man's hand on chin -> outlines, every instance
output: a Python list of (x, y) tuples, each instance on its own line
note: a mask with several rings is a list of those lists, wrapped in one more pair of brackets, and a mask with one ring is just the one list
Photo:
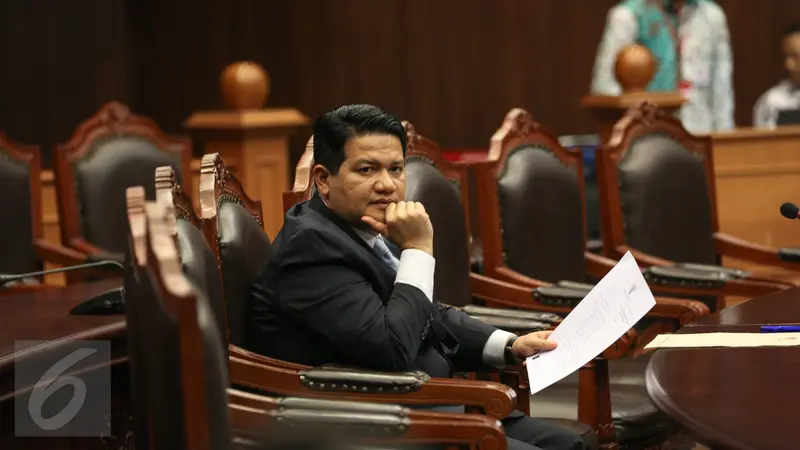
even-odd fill
[(369, 225), (377, 232), (388, 238), (402, 249), (418, 249), (433, 255), (433, 229), (428, 215), (423, 205), (418, 202), (408, 202), (402, 201), (388, 205), (385, 212), (385, 223), (381, 223), (374, 218), (369, 216), (362, 217), (362, 221)]
[(548, 339), (553, 330), (534, 332), (521, 336), (515, 340), (511, 348), (511, 351), (517, 360), (524, 362), (526, 358), (542, 351), (548, 351), (556, 348), (557, 343)]

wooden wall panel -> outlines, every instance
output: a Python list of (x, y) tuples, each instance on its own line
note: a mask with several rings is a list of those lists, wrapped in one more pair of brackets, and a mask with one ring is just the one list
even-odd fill
[[(78, 0), (67, 2), (40, 0), (6, 0), (0, 3), (0, 52), (5, 63), (0, 71), (0, 127), (16, 139), (44, 145), (46, 156), (55, 143), (65, 140), (75, 125), (95, 111), (105, 101), (115, 99), (128, 103), (135, 111), (154, 117), (168, 132), (182, 132), (182, 122), (195, 110), (219, 107), (218, 74), (227, 63), (248, 58), (261, 63), (272, 75), (271, 105), (296, 107), (313, 117), (338, 104), (348, 102), (372, 102), (388, 108), (446, 147), (484, 147), (508, 109), (519, 105), (560, 134), (593, 132), (591, 117), (580, 110), (579, 100), (588, 90), (594, 56), (607, 11), (617, 0), (380, 0)], [(719, 0), (728, 15), (734, 48), (737, 123), (748, 126), (755, 98), (783, 76), (778, 47), (780, 32), (790, 21), (800, 21), (800, 2), (787, 1)], [(308, 130), (293, 139), (293, 162), (301, 154)]]

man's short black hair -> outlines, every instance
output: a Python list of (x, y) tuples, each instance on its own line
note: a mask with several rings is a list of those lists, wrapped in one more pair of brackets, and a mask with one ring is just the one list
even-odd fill
[(406, 133), (401, 123), (397, 118), (385, 111), (373, 105), (363, 104), (351, 104), (340, 106), (323, 114), (313, 123), (314, 143), (314, 162), (322, 165), (335, 175), (345, 159), (345, 144), (350, 138), (367, 134), (387, 134), (395, 136), (400, 140), (404, 156), (406, 151)]
[(794, 23), (790, 25), (785, 29), (782, 38), (786, 38), (797, 33), (800, 33), (800, 23)]

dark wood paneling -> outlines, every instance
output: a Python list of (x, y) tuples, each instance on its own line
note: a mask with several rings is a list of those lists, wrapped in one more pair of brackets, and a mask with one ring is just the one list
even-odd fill
[[(0, 71), (0, 127), (17, 139), (43, 145), (45, 154), (68, 137), (73, 127), (110, 99), (126, 102), (137, 112), (154, 117), (168, 132), (182, 132), (181, 124), (192, 111), (219, 107), (218, 75), (226, 64), (241, 59), (254, 59), (268, 70), (273, 81), (269, 105), (298, 107), (312, 117), (343, 102), (372, 102), (386, 107), (447, 147), (484, 147), (510, 107), (528, 108), (536, 119), (562, 134), (593, 132), (592, 118), (580, 110), (579, 101), (589, 87), (592, 64), (608, 8), (617, 0), (381, 0), (77, 0), (59, 3), (46, 0), (5, 0), (0, 3), (0, 54), (6, 63)], [(778, 46), (781, 30), (792, 20), (800, 20), (800, 2), (784, 1), (719, 0), (729, 16), (735, 58), (736, 120), (741, 126), (750, 124), (752, 106), (758, 96), (783, 76)], [(301, 152), (306, 135), (296, 138), (295, 153)]]

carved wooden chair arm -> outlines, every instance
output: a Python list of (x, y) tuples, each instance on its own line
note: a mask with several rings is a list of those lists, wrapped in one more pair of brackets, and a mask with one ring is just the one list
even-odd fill
[(64, 246), (50, 242), (40, 238), (36, 238), (33, 242), (37, 255), (42, 261), (49, 262), (63, 267), (80, 264), (87, 262), (85, 254)]
[(68, 241), (67, 245), (71, 248), (83, 253), (89, 261), (114, 260), (123, 263), (124, 261), (124, 254), (111, 253), (92, 244), (81, 238), (75, 238)]
[(785, 248), (777, 249), (747, 241), (724, 233), (716, 232), (713, 236), (715, 249), (719, 254), (764, 265), (782, 267), (787, 269), (800, 271), (800, 249), (792, 248)]
[(615, 254), (622, 255), (627, 251), (631, 252), (639, 264), (648, 283), (652, 290), (672, 295), (680, 295), (723, 296), (732, 295), (752, 298), (788, 288), (790, 285), (777, 280), (771, 280), (749, 277), (747, 273), (739, 270), (722, 267), (696, 264), (678, 263), (665, 259), (652, 256), (625, 246), (615, 248)]
[(280, 437), (282, 432), (289, 437), (317, 436), (323, 439), (345, 439), (348, 444), (377, 444), (438, 443), (457, 444), (489, 450), (502, 450), (506, 448), (505, 434), (499, 421), (478, 415), (453, 414), (417, 411), (398, 405), (286, 397), (256, 407), (251, 400), (247, 405), (233, 403), (229, 406), (232, 428), (239, 433), (252, 436)]
[(341, 367), (311, 367), (288, 363), (261, 356), (234, 346), (229, 346), (231, 383), (235, 386), (245, 386), (267, 392), (289, 396), (416, 405), (433, 405), (462, 404), (468, 407), (477, 408), (494, 419), (502, 419), (512, 411), (516, 403), (516, 394), (510, 387), (497, 383), (478, 382), (469, 380), (431, 378), (421, 372), (404, 372), (400, 373), (380, 372)]

